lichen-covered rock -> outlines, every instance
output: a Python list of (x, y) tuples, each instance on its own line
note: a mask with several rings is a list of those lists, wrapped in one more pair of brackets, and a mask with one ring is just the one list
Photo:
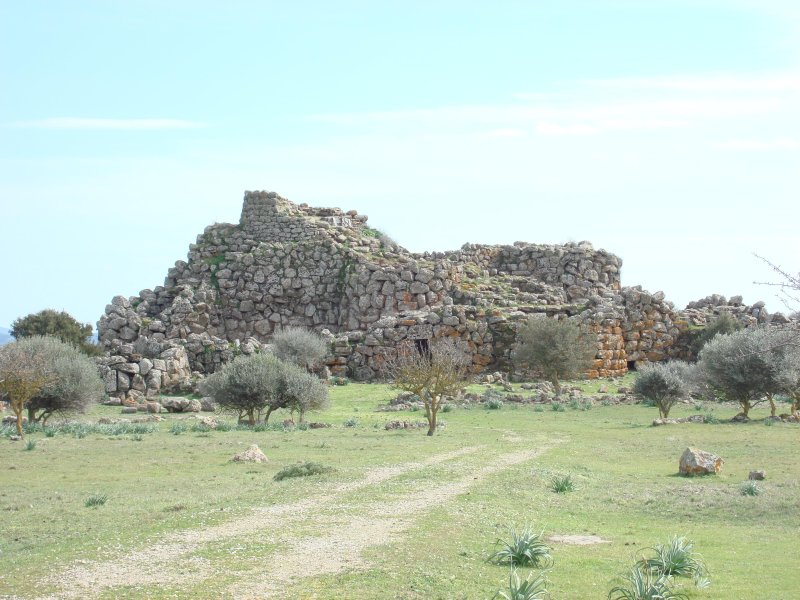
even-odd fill
[(266, 456), (255, 443), (244, 452), (234, 455), (231, 461), (238, 462), (252, 462), (263, 463), (268, 461)]
[(690, 447), (685, 450), (680, 458), (679, 467), (679, 473), (683, 475), (689, 476), (713, 474), (719, 473), (723, 464), (723, 459), (716, 455), (706, 451)]

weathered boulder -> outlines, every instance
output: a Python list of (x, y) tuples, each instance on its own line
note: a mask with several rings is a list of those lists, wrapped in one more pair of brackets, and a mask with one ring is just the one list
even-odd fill
[(202, 406), (201, 401), (194, 399), (190, 399), (183, 397), (167, 397), (162, 400), (161, 404), (168, 412), (172, 413), (195, 412), (201, 412)]
[(764, 480), (766, 478), (766, 474), (764, 470), (755, 470), (750, 472), (748, 478), (749, 480), (758, 481)]
[(218, 422), (215, 418), (207, 416), (196, 416), (197, 421), (202, 425), (215, 430), (218, 426)]
[(721, 457), (706, 451), (690, 447), (685, 450), (680, 458), (679, 467), (679, 473), (688, 476), (715, 474), (721, 470), (724, 461)]
[(263, 463), (268, 461), (266, 456), (256, 444), (252, 444), (247, 450), (234, 456), (231, 461), (238, 462), (252, 462)]

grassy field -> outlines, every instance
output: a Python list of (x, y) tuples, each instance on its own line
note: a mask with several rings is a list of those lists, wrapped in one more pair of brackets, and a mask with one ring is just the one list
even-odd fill
[[(353, 384), (332, 389), (332, 408), (310, 419), (334, 424), (330, 429), (207, 432), (191, 428), (192, 421), (178, 415), (137, 431), (102, 430), (29, 434), (36, 447), (0, 438), (0, 597), (149, 598), (310, 598), (489, 599), (508, 579), (507, 568), (486, 563), (496, 538), (507, 537), (509, 527), (533, 526), (549, 535), (594, 534), (609, 542), (585, 547), (552, 542), (554, 562), (548, 574), (553, 599), (601, 599), (645, 548), (677, 534), (692, 538), (710, 570), (711, 586), (698, 591), (686, 584), (690, 599), (788, 599), (800, 597), (800, 574), (796, 567), (797, 533), (800, 529), (800, 466), (795, 456), (800, 426), (764, 423), (765, 410), (755, 410), (751, 424), (724, 423), (736, 412), (732, 407), (713, 409), (721, 423), (650, 427), (657, 410), (636, 405), (604, 406), (558, 412), (549, 408), (505, 403), (501, 409), (458, 408), (440, 415), (446, 426), (430, 439), (422, 430), (384, 431), (387, 420), (425, 420), (421, 412), (377, 413), (375, 409), (394, 395), (386, 386)], [(718, 476), (690, 479), (676, 476), (679, 456), (688, 445), (721, 454), (726, 464)], [(326, 475), (273, 481), (276, 471), (300, 461), (316, 461), (336, 470)], [(256, 442), (270, 459), (266, 464), (232, 464), (231, 456)], [(743, 496), (739, 490), (751, 469), (767, 470), (760, 496)], [(576, 481), (575, 491), (558, 495), (549, 488), (552, 477), (568, 474)], [(117, 408), (97, 407), (85, 419), (119, 415)], [(696, 408), (680, 406), (674, 416), (693, 414)], [(190, 426), (184, 432), (172, 426), (178, 420)], [(94, 495), (98, 506), (85, 506)]]

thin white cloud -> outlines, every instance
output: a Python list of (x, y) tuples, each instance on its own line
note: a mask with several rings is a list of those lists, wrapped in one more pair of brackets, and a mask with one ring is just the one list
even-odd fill
[(750, 93), (791, 92), (800, 91), (800, 73), (781, 73), (769, 75), (713, 75), (701, 77), (664, 77), (626, 78), (595, 80), (588, 80), (582, 83), (586, 85), (607, 88), (666, 90), (690, 92), (701, 92), (720, 93), (727, 92)]
[(120, 119), (98, 118), (64, 117), (14, 122), (9, 126), (23, 128), (53, 129), (94, 130), (146, 130), (185, 129), (203, 127), (203, 123), (177, 119)]
[(735, 139), (715, 144), (717, 148), (728, 150), (743, 151), (759, 151), (782, 150), (800, 150), (800, 140), (789, 138), (781, 138), (769, 140), (741, 139)]

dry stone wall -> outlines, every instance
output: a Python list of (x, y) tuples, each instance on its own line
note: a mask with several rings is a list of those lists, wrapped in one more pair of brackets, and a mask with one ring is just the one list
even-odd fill
[[(192, 372), (210, 373), (239, 354), (262, 350), (276, 331), (289, 326), (309, 327), (330, 337), (329, 367), (334, 374), (369, 379), (379, 375), (386, 358), (402, 343), (446, 337), (457, 338), (472, 357), (474, 370), (512, 368), (511, 353), (519, 325), (535, 313), (553, 318), (576, 318), (586, 332), (598, 337), (598, 355), (590, 376), (620, 376), (634, 363), (685, 356), (681, 335), (721, 307), (717, 296), (679, 313), (660, 294), (621, 286), (621, 259), (586, 242), (557, 245), (537, 245), (520, 242), (502, 246), (467, 244), (457, 251), (412, 254), (367, 225), (368, 216), (335, 208), (319, 208), (295, 204), (273, 192), (246, 192), (239, 224), (211, 224), (190, 247), (187, 260), (179, 260), (168, 272), (163, 285), (129, 298), (115, 296), (98, 323), (99, 338), (113, 361), (103, 365), (116, 376), (116, 393), (127, 393), (125, 387), (147, 395), (151, 388), (117, 365), (134, 363), (128, 346), (145, 341), (182, 349), (187, 364), (179, 367), (181, 378)], [(764, 322), (768, 317), (762, 307), (725, 306), (743, 320)]]

